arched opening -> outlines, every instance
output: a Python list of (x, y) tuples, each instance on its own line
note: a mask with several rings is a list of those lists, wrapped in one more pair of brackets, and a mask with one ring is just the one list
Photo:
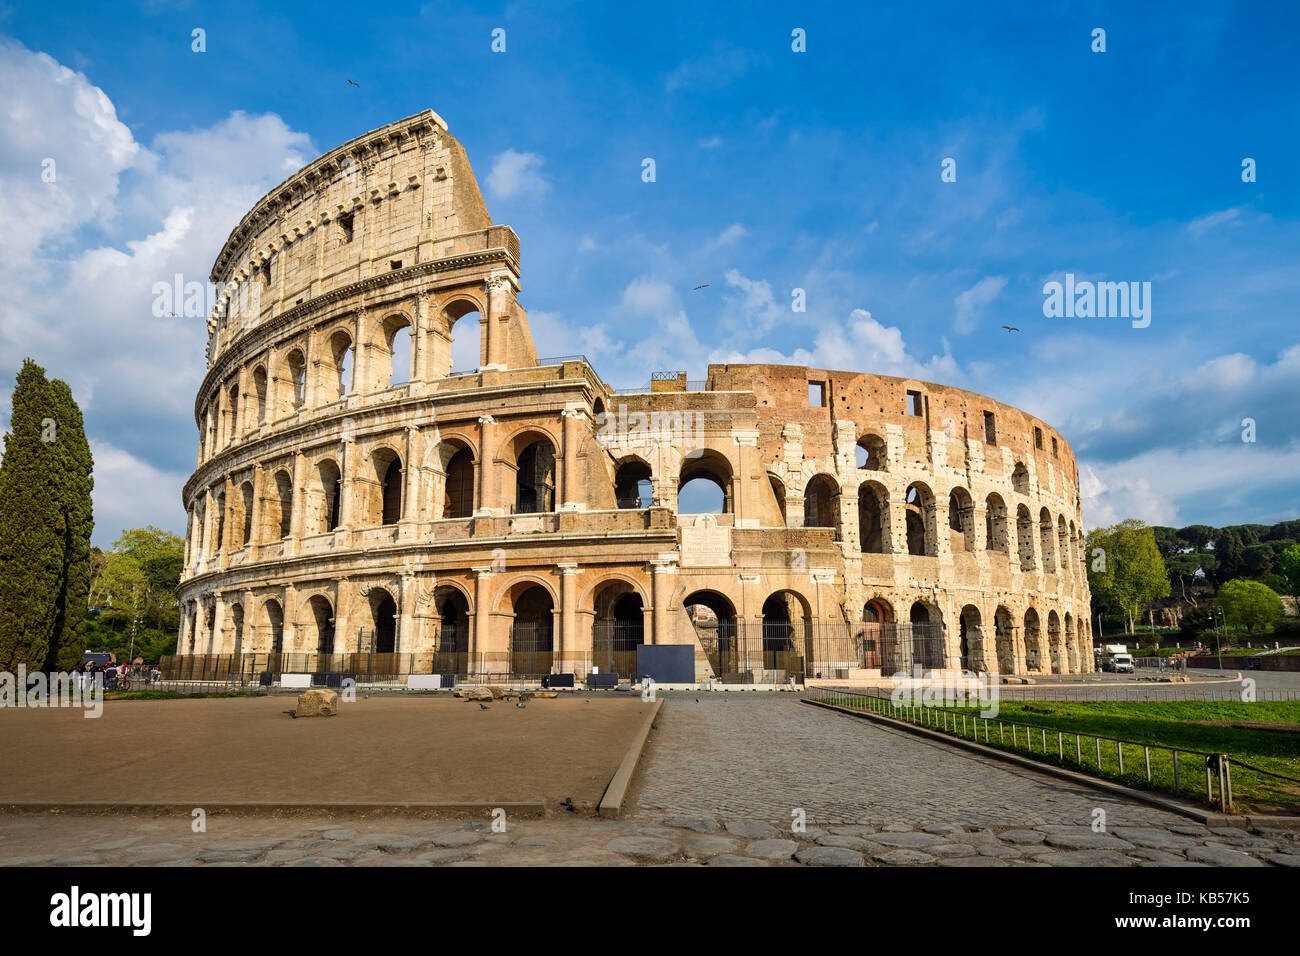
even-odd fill
[(882, 471), (886, 470), (887, 460), (887, 445), (883, 438), (874, 434), (866, 434), (858, 440), (855, 449), (855, 460), (857, 468), (863, 470)]
[(861, 549), (864, 553), (889, 553), (891, 549), (889, 530), (889, 515), (888, 492), (880, 482), (870, 481), (860, 484), (858, 495), (859, 536)]
[(1026, 610), (1023, 623), (1023, 630), (1025, 649), (1025, 663), (1026, 671), (1032, 673), (1044, 673), (1045, 655), (1041, 644), (1040, 623), (1039, 617), (1035, 609), (1031, 607)]
[[(486, 363), (482, 340), (483, 324), (481, 314), (466, 303), (457, 303), (450, 307), (448, 313), (449, 318), (450, 348), (447, 374), (462, 374), (476, 370)], [(456, 314), (458, 308), (468, 308), (471, 310)]]
[(1034, 536), (1033, 523), (1027, 507), (1022, 504), (1017, 507), (1017, 516), (1016, 520), (1018, 551), (1021, 572), (1033, 571), (1035, 567), (1033, 540)]
[(274, 654), (280, 654), (284, 653), (283, 640), (283, 610), (279, 602), (273, 599), (268, 599), (263, 606), (263, 619), (262, 623), (263, 633), (257, 636), (257, 646), (253, 649), (258, 650), (265, 649)]
[(603, 586), (596, 594), (592, 636), (593, 664), (605, 673), (636, 676), (637, 664), (637, 647), (644, 643), (644, 610), (642, 598), (630, 584), (624, 581), (616, 581)]
[(949, 492), (948, 511), (950, 549), (954, 552), (964, 551), (971, 552), (975, 551), (975, 526), (974, 503), (970, 495), (964, 488), (956, 487)]
[(995, 493), (990, 493), (986, 500), (986, 550), (1008, 554), (1008, 546), (1007, 510), (1003, 499)]
[(1080, 651), (1074, 625), (1074, 619), (1068, 611), (1064, 617), (1065, 648), (1069, 673), (1074, 674), (1082, 673)]
[(783, 590), (772, 593), (765, 601), (762, 607), (763, 666), (765, 671), (777, 672), (771, 680), (781, 684), (789, 674), (804, 676), (806, 665), (811, 668), (812, 623), (810, 610), (803, 598), (794, 591)]
[(726, 458), (712, 450), (695, 451), (684, 459), (679, 476), (678, 501), (678, 513), (688, 515), (733, 513), (732, 470)]
[(279, 508), (276, 513), (277, 522), (276, 529), (278, 539), (287, 538), (291, 532), (293, 501), (293, 493), (292, 480), (288, 472), (284, 470), (279, 470), (274, 477)]
[(1072, 564), (1071, 545), (1066, 523), (1063, 515), (1059, 515), (1057, 521), (1057, 552), (1056, 550), (1058, 568), (1061, 573), (1068, 573), (1072, 571)]
[(369, 643), (371, 653), (380, 654), (392, 654), (396, 652), (397, 630), (397, 609), (395, 599), (386, 589), (372, 589), (369, 595), (369, 601), (371, 616), (371, 639)]
[(1044, 572), (1049, 573), (1054, 573), (1056, 569), (1055, 554), (1055, 528), (1049, 511), (1045, 507), (1040, 510), (1039, 523), (1039, 540)]
[(304, 405), (306, 396), (306, 378), (307, 368), (303, 352), (298, 349), (293, 349), (286, 358), (286, 366), (288, 374), (289, 391), (287, 407), (282, 409), (282, 414), (288, 414)]
[(459, 674), (465, 671), (463, 655), (468, 652), (471, 629), (468, 602), (464, 594), (457, 588), (444, 585), (435, 589), (434, 600), (438, 631), (434, 644), (433, 672)]
[(1022, 462), (1016, 462), (1013, 470), (1012, 479), (1013, 488), (1017, 493), (1028, 495), (1030, 491), (1029, 473), (1026, 465)]
[(237, 382), (229, 388), (228, 397), (227, 445), (233, 443), (237, 438), (240, 431), (239, 408), (239, 391)]
[(981, 626), (981, 616), (979, 610), (973, 605), (967, 605), (962, 608), (960, 615), (960, 668), (965, 671), (985, 671), (985, 656)]
[(244, 615), (243, 606), (235, 603), (231, 608), (230, 615), (230, 635), (231, 639), (227, 644), (233, 648), (233, 655), (243, 654)]
[(442, 453), (446, 457), (444, 465), (445, 473), (442, 518), (464, 518), (472, 516), (474, 508), (475, 478), (473, 451), (467, 446), (444, 442)]
[(315, 595), (308, 602), (308, 624), (311, 643), (316, 654), (323, 655), (333, 654), (335, 641), (333, 609), (328, 599), (320, 595)]
[(517, 459), (515, 513), (552, 513), (555, 509), (555, 448), (549, 440), (538, 440), (526, 445), (519, 453)]
[(388, 374), (384, 378), (384, 387), (390, 387), (406, 384), (411, 380), (412, 372), (413, 339), (411, 323), (404, 316), (391, 316), (384, 322), (383, 329), (385, 354)]
[(215, 620), (215, 606), (210, 604), (206, 607), (205, 624), (205, 632), (207, 636), (206, 647), (206, 654), (210, 655), (214, 653), (215, 642), (217, 638)]
[(695, 636), (707, 659), (715, 677), (719, 679), (739, 673), (741, 664), (739, 651), (735, 608), (728, 598), (717, 592), (705, 590), (692, 593), (684, 599), (683, 605), (694, 629)]
[(315, 515), (313, 525), (316, 533), (327, 533), (339, 528), (341, 501), (341, 478), (338, 466), (331, 460), (327, 459), (320, 462), (317, 467), (317, 479), (314, 497)]
[(805, 488), (804, 501), (804, 527), (834, 528), (836, 541), (840, 538), (839, 505), (839, 488), (832, 478), (825, 475), (817, 475), (810, 480)]
[(919, 665), (923, 670), (943, 668), (945, 660), (942, 617), (938, 610), (918, 601), (914, 603), (909, 610), (909, 618), (911, 662), (914, 667)]
[(256, 421), (259, 426), (265, 422), (267, 409), (268, 385), (267, 373), (264, 366), (258, 366), (253, 373), (253, 381), (256, 400)]
[(621, 509), (643, 509), (651, 506), (653, 495), (650, 465), (639, 459), (629, 459), (618, 465), (615, 475), (615, 495), (617, 507)]
[(510, 671), (512, 675), (522, 678), (536, 678), (550, 673), (553, 665), (553, 601), (549, 592), (539, 585), (520, 584), (512, 590), (513, 619), (511, 629)]
[(1009, 610), (1004, 606), (999, 606), (995, 612), (995, 639), (998, 674), (1013, 674), (1016, 670), (1016, 650), (1013, 618)]
[(241, 520), (240, 547), (247, 547), (252, 541), (254, 489), (251, 481), (246, 481), (241, 484), (240, 489)]
[(403, 462), (395, 451), (381, 448), (372, 453), (372, 466), (373, 484), (369, 490), (368, 515), (367, 525), (392, 525), (401, 520), (403, 491)]
[(327, 352), (328, 361), (323, 363), (322, 374), (324, 378), (321, 384), (322, 392), (329, 397), (326, 401), (334, 401), (345, 397), (352, 389), (354, 361), (354, 350), (351, 337), (344, 331), (338, 330), (330, 337)]
[(1052, 609), (1048, 616), (1048, 641), (1050, 656), (1051, 673), (1056, 674), (1068, 673), (1066, 661), (1067, 660), (1063, 642), (1060, 619), (1056, 611)]
[(894, 616), (892, 606), (882, 599), (876, 598), (865, 603), (862, 614), (861, 667), (868, 668), (882, 668), (885, 656), (886, 626), (893, 624)]
[(217, 521), (217, 525), (215, 535), (215, 549), (219, 552), (225, 548), (226, 506), (226, 498), (223, 490), (215, 499)]
[(905, 500), (906, 527), (908, 554), (937, 556), (937, 540), (934, 495), (924, 483), (916, 482), (908, 487)]

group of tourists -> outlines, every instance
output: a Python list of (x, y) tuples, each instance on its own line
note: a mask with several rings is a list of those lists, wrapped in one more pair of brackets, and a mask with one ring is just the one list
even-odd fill
[[(110, 658), (102, 662), (91, 660), (78, 664), (74, 671), (75, 679), (78, 687), (83, 688), (93, 683), (97, 674), (102, 675), (104, 688), (109, 689), (125, 689), (129, 687), (133, 671), (129, 663), (118, 664)], [(157, 684), (161, 679), (161, 672), (156, 664), (147, 673), (147, 679), (150, 684)], [(136, 668), (137, 672), (143, 668)]]

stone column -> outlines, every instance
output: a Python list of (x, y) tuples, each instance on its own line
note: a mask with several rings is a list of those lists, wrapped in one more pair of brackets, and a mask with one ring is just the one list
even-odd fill
[(420, 497), (420, 468), (417, 462), (422, 454), (422, 437), (419, 428), (413, 426), (407, 428), (406, 454), (403, 475), (403, 493), (400, 536), (404, 538), (413, 537), (422, 517)]
[(761, 469), (757, 468), (757, 448), (758, 430), (733, 429), (732, 436), (737, 448), (737, 467), (732, 482), (732, 505), (735, 527), (740, 528), (758, 528), (761, 523), (759, 515), (758, 500), (753, 488), (753, 476)]
[(374, 364), (372, 360), (370, 339), (372, 323), (365, 309), (360, 309), (357, 314), (353, 346), (354, 362), (352, 381), (348, 394), (364, 394), (374, 390), (373, 370)]
[(561, 625), (559, 631), (560, 639), (555, 650), (555, 658), (558, 672), (565, 673), (574, 671), (574, 656), (577, 649), (578, 612), (577, 601), (577, 575), (578, 567), (576, 562), (566, 562), (555, 565), (562, 577), (561, 590)]
[(512, 280), (508, 273), (495, 273), (485, 282), (488, 302), (487, 329), (487, 362), (482, 366), (486, 369), (505, 369), (507, 365), (507, 324), (510, 316)]
[[(282, 652), (288, 653), (297, 651), (296, 641), (297, 597), (296, 587), (291, 583), (284, 587), (282, 605), (283, 618), (282, 633)], [(268, 650), (274, 650), (272, 645)]]
[(415, 578), (413, 573), (405, 573), (400, 576), (399, 595), (400, 600), (397, 634), (394, 650), (396, 654), (411, 654), (415, 653), (414, 643), (412, 639), (413, 616), (412, 612), (416, 594)]
[(294, 455), (292, 483), (290, 538), (284, 545), (284, 556), (296, 554), (304, 532), (307, 491), (306, 484), (306, 454), (299, 452)]
[(571, 405), (562, 412), (562, 450), (561, 503), (556, 510), (563, 511), (578, 511), (585, 510), (585, 503), (582, 499), (582, 485), (577, 466), (579, 439), (579, 423), (585, 416), (585, 409), (576, 405)]
[(257, 560), (259, 555), (259, 548), (264, 539), (262, 524), (264, 520), (264, 506), (263, 497), (267, 477), (264, 467), (260, 464), (254, 464), (252, 479), (253, 489), (252, 501), (250, 506), (249, 535), (247, 543), (249, 560)]
[(356, 475), (355, 477), (356, 464), (355, 437), (348, 435), (346, 428), (341, 440), (340, 483), (339, 491), (340, 499), (338, 530), (347, 530), (352, 528), (355, 518)]
[(668, 605), (672, 584), (671, 577), (676, 571), (677, 555), (670, 553), (663, 553), (651, 561), (652, 578), (653, 625), (650, 643), (655, 644), (669, 643), (669, 609)]
[(214, 610), (212, 632), (209, 638), (210, 653), (215, 654), (223, 653), (224, 636), (223, 631), (225, 622), (224, 617), (225, 604), (222, 592), (213, 592)]
[(491, 644), (490, 625), (491, 616), (489, 607), (490, 599), (490, 579), (492, 572), (491, 566), (475, 566), (470, 569), (475, 575), (475, 590), (474, 617), (469, 650), (470, 658), (468, 668), (469, 674), (482, 673), (485, 667), (480, 656)]
[(480, 429), (480, 454), (478, 480), (478, 506), (474, 511), (474, 517), (490, 516), (499, 512), (496, 490), (494, 457), (496, 453), (495, 444), (495, 435), (497, 422), (490, 414), (478, 418)]

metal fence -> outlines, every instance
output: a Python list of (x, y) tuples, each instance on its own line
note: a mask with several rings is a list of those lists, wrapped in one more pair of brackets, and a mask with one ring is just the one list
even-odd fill
[(1234, 810), (1233, 773), (1248, 779), (1252, 801), (1285, 808), (1300, 803), (1300, 780), (1272, 772), (1221, 753), (1192, 750), (1008, 720), (980, 714), (977, 709), (956, 709), (905, 699), (901, 701), (875, 691), (819, 687), (806, 691), (805, 698), (852, 711), (872, 713), (1093, 775), (1116, 780), (1139, 788), (1160, 790), (1217, 806), (1224, 814)]

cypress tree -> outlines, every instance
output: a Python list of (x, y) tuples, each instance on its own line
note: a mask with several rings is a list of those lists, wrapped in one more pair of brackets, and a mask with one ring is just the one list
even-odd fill
[(64, 568), (65, 540), (63, 516), (57, 501), (57, 454), (47, 426), (54, 416), (52, 392), (43, 370), (28, 358), (19, 372), (13, 396), (10, 429), (4, 436), (4, 456), (0, 464), (0, 669), (14, 672), (21, 663), (33, 671), (45, 665), (53, 631), (58, 593)]
[(90, 542), (93, 525), (92, 500), (91, 496), (93, 460), (85, 434), (82, 415), (69, 387), (64, 381), (55, 379), (50, 384), (56, 427), (55, 447), (59, 472), (54, 486), (63, 520), (63, 563), (55, 605), (55, 621), (46, 658), (46, 669), (69, 671), (80, 661), (85, 648), (85, 625), (91, 577)]

